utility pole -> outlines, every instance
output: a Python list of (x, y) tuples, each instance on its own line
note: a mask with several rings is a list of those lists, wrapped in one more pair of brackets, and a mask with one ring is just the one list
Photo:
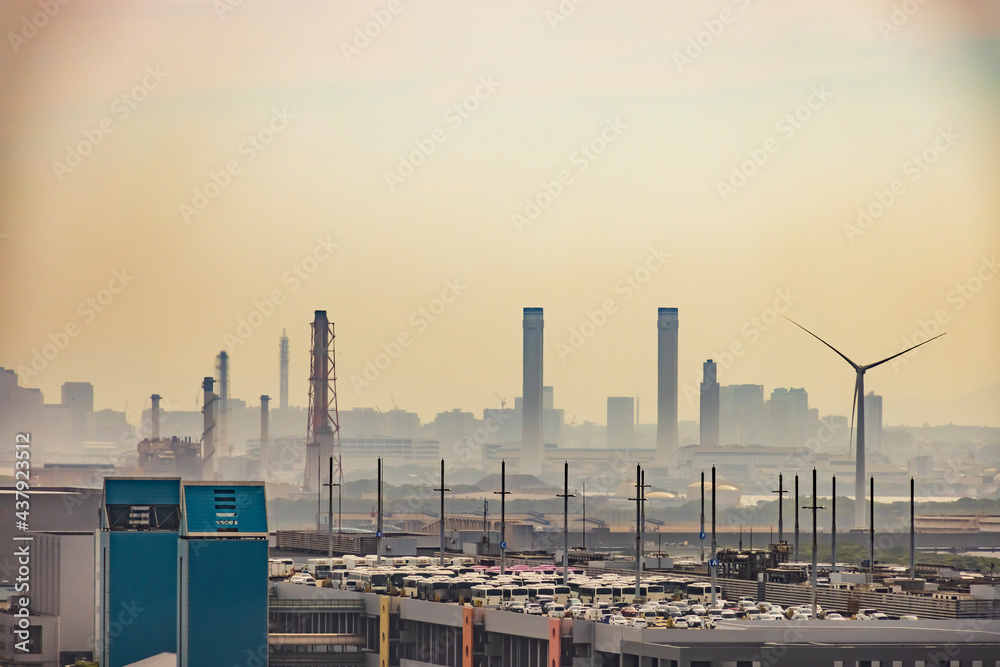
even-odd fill
[[(334, 486), (339, 487), (342, 485), (338, 483), (333, 483), (334, 458), (331, 456), (329, 460), (329, 482), (323, 486), (329, 487), (328, 496), (328, 558), (332, 559), (333, 548), (332, 513), (332, 490)], [(340, 531), (339, 521), (340, 507), (338, 499), (338, 535)]]
[(812, 619), (816, 621), (817, 611), (817, 588), (818, 584), (817, 541), (817, 511), (826, 507), (817, 505), (817, 496), (816, 469), (814, 466), (812, 479), (813, 481), (813, 501), (811, 506), (804, 506), (803, 509), (811, 509), (813, 517), (812, 554), (811, 582), (812, 594)]
[(713, 465), (711, 473), (712, 489), (712, 499), (711, 516), (712, 522), (711, 545), (710, 549), (711, 557), (710, 564), (711, 582), (711, 604), (714, 609), (717, 604), (716, 584), (717, 578), (717, 552), (716, 529), (716, 467)]
[(505, 496), (511, 493), (506, 491), (505, 486), (505, 460), (502, 460), (501, 467), (501, 491), (493, 493), (501, 496), (501, 516), (500, 557), (501, 555), (500, 572), (501, 576), (505, 575), (505, 555), (506, 549), (505, 526)]
[(704, 563), (705, 561), (704, 541), (705, 535), (705, 475), (704, 471), (701, 471), (700, 479), (701, 483), (701, 495), (700, 528), (699, 534), (700, 544), (700, 562)]
[(835, 474), (832, 478), (832, 497), (831, 520), (831, 548), (832, 572), (837, 572), (836, 540), (837, 540), (836, 511), (836, 477)]
[(440, 552), (439, 567), (445, 567), (445, 549), (445, 492), (452, 490), (445, 487), (445, 461), (441, 458), (441, 470), (440, 474), (441, 484), (440, 488), (434, 490), (440, 492)]
[(635, 587), (635, 599), (641, 598), (642, 543), (642, 531), (643, 513), (642, 508), (644, 500), (643, 481), (641, 466), (637, 463), (636, 468), (636, 497), (631, 499), (636, 501), (636, 564)]
[(563, 565), (563, 585), (568, 586), (568, 499), (576, 495), (568, 493), (568, 460), (564, 464), (564, 493), (556, 496), (564, 499), (564, 542)]
[(874, 476), (870, 477), (870, 526), (869, 530), (870, 534), (870, 582), (874, 584), (875, 558), (875, 545), (874, 510)]
[(910, 578), (915, 580), (915, 516), (914, 493), (914, 478), (911, 476), (910, 485)]
[(377, 529), (376, 536), (377, 566), (381, 568), (382, 562), (382, 548), (381, 543), (383, 523), (382, 489), (383, 485), (382, 458), (378, 457), (378, 474), (377, 485), (378, 507)]
[(789, 491), (783, 488), (783, 475), (779, 473), (779, 489), (771, 492), (779, 494), (778, 517), (778, 541), (779, 543), (783, 542), (783, 495)]
[(797, 473), (794, 479), (795, 511), (794, 546), (794, 558), (795, 562), (800, 562), (799, 539), (800, 534), (799, 511), (799, 481)]
[(587, 483), (583, 482), (582, 499), (582, 510), (583, 514), (582, 523), (582, 550), (586, 552), (586, 484)]

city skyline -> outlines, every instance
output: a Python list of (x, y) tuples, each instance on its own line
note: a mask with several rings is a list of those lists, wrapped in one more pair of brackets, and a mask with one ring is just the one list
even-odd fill
[[(592, 4), (555, 19), (547, 7), (408, 4), (363, 47), (353, 43), (383, 7), (377, 3), (241, 5), (219, 15), (211, 3), (175, 2), (111, 12), (84, 1), (66, 7), (0, 61), (9, 84), (0, 129), (7, 148), (0, 160), (7, 194), (0, 207), (0, 297), (8, 323), (0, 332), (0, 366), (39, 372), (20, 381), (55, 397), (63, 381), (93, 381), (97, 407), (134, 410), (154, 392), (190, 408), (220, 349), (230, 353), (232, 396), (279, 395), (277, 340), (286, 328), (290, 339), (289, 403), (307, 405), (308, 324), (315, 309), (326, 309), (337, 326), (338, 392), (343, 406), (404, 404), (424, 417), (455, 407), (472, 410), (514, 398), (521, 386), (519, 322), (523, 306), (546, 309), (545, 384), (560, 387), (559, 405), (582, 420), (602, 421), (607, 396), (637, 396), (647, 423), (656, 409), (656, 312), (661, 306), (679, 309), (678, 419), (696, 419), (702, 362), (716, 359), (720, 383), (809, 388), (811, 402), (825, 414), (850, 414), (849, 370), (823, 355), (781, 317), (786, 314), (861, 359), (885, 357), (946, 329), (950, 335), (870, 379), (870, 388), (885, 398), (885, 423), (1000, 425), (1000, 378), (997, 197), (997, 38), (1000, 22), (995, 9), (970, 2), (927, 5), (895, 26), (891, 6), (851, 0), (829, 8), (725, 2), (715, 7), (669, 7), (639, 2), (629, 14)], [(5, 33), (20, 35), (38, 5), (13, 1), (0, 8)], [(119, 48), (96, 49), (95, 35), (109, 36)]]

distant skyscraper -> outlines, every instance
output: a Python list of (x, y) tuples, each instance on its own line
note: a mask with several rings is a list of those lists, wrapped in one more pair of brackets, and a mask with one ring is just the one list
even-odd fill
[(523, 315), (523, 394), (522, 443), (520, 469), (521, 474), (541, 474), (543, 450), (543, 424), (542, 420), (543, 402), (543, 329), (544, 325), (542, 308), (524, 308)]
[(656, 461), (661, 464), (665, 464), (668, 457), (678, 448), (678, 308), (658, 308), (657, 328), (658, 333), (657, 342), (657, 396), (658, 400), (657, 411), (657, 434)]
[(289, 340), (286, 334), (286, 330), (283, 329), (279, 344), (280, 383), (279, 388), (279, 409), (283, 410), (288, 408), (288, 387), (289, 365)]
[(867, 393), (864, 397), (865, 421), (865, 445), (869, 453), (882, 453), (883, 407), (883, 397), (880, 395), (875, 395), (873, 391)]
[(634, 444), (634, 424), (635, 402), (633, 397), (607, 397), (607, 447), (612, 448), (631, 448)]
[(70, 437), (75, 445), (90, 440), (93, 427), (94, 397), (93, 385), (88, 382), (67, 382), (62, 385), (62, 405), (70, 412)]
[(808, 437), (808, 396), (804, 388), (775, 388), (767, 403), (768, 421), (768, 444), (772, 446), (791, 447), (803, 447)]
[(741, 445), (762, 444), (766, 441), (767, 415), (763, 395), (763, 385), (744, 384), (720, 386), (720, 444), (737, 444)]
[(703, 379), (700, 389), (700, 445), (719, 445), (720, 419), (720, 388), (717, 378), (717, 364), (710, 359), (703, 363)]

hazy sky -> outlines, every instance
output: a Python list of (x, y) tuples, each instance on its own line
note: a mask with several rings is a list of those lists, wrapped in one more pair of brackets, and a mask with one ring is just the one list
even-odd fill
[[(655, 420), (656, 307), (680, 308), (681, 419), (697, 419), (696, 387), (705, 358), (721, 359), (720, 382), (805, 387), (820, 413), (849, 414), (854, 374), (843, 360), (768, 309), (776, 306), (862, 364), (894, 354), (924, 329), (949, 332), (902, 364), (873, 370), (866, 385), (884, 396), (886, 422), (1000, 424), (1000, 187), (1000, 10), (994, 2), (855, 1), (569, 2), (542, 2), (211, 0), (142, 3), (73, 0), (64, 5), (7, 0), (0, 7), (5, 43), (0, 50), (0, 366), (44, 369), (20, 380), (57, 402), (64, 381), (92, 381), (98, 408), (137, 410), (156, 391), (174, 408), (190, 409), (221, 348), (232, 352), (232, 395), (256, 404), (261, 393), (278, 396), (278, 337), (287, 327), (292, 349), (291, 402), (306, 404), (309, 327), (315, 309), (326, 309), (336, 325), (340, 407), (400, 405), (428, 419), (454, 406), (475, 411), (521, 394), (521, 308), (545, 308), (545, 379), (568, 418), (604, 422), (607, 395), (638, 395), (643, 423)], [(407, 345), (393, 358), (376, 356), (402, 336)]]

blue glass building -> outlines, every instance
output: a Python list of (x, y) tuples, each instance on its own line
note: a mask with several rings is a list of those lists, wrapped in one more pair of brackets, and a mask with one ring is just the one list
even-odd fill
[(97, 652), (102, 666), (118, 667), (165, 652), (177, 654), (179, 666), (267, 664), (267, 618), (268, 546), (264, 482), (183, 482), (179, 479), (106, 478), (101, 509), (101, 532), (98, 542), (98, 591)]

